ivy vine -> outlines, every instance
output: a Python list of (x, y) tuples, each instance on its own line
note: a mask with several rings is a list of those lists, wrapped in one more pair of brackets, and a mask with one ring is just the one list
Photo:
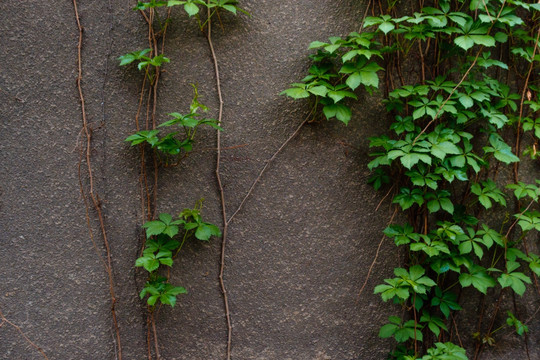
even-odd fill
[[(210, 36), (211, 18), (222, 10), (235, 15), (239, 12), (248, 13), (237, 6), (238, 0), (190, 0), (184, 1), (172, 0), (166, 1), (152, 0), (147, 2), (139, 1), (133, 10), (139, 11), (147, 23), (149, 47), (145, 49), (131, 52), (119, 57), (120, 66), (134, 66), (144, 73), (143, 81), (135, 123), (136, 131), (124, 140), (140, 148), (141, 169), (140, 182), (141, 198), (146, 236), (140, 255), (135, 262), (135, 266), (144, 268), (148, 273), (147, 281), (140, 293), (140, 299), (146, 299), (148, 311), (148, 329), (147, 342), (149, 360), (153, 355), (160, 360), (160, 350), (155, 317), (162, 305), (176, 306), (178, 295), (187, 293), (186, 288), (169, 283), (170, 270), (186, 241), (192, 238), (208, 242), (212, 236), (221, 237), (222, 233), (216, 225), (203, 221), (201, 214), (202, 200), (192, 209), (185, 209), (175, 217), (167, 213), (162, 213), (157, 217), (157, 188), (159, 167), (177, 166), (192, 152), (196, 134), (199, 126), (209, 126), (217, 130), (219, 139), (222, 105), (217, 64)], [(162, 66), (172, 61), (164, 54), (166, 32), (171, 18), (171, 8), (180, 6), (189, 17), (195, 17), (201, 33), (208, 29), (207, 36), (213, 55), (218, 80), (217, 91), (220, 97), (219, 119), (210, 119), (201, 114), (207, 112), (208, 108), (199, 101), (198, 88), (193, 84), (194, 96), (188, 113), (172, 112), (168, 114), (171, 119), (159, 125), (156, 121), (157, 92)], [(220, 282), (224, 293), (228, 331), (227, 358), (230, 358), (231, 328), (226, 293), (222, 278), (224, 260), (222, 255)], [(146, 102), (146, 119), (143, 127), (140, 122), (141, 109)], [(151, 184), (148, 167), (148, 162), (153, 163), (153, 184)], [(159, 8), (167, 8), (166, 12), (160, 14)], [(218, 170), (220, 148), (218, 140)], [(206, 16), (200, 9), (207, 9)], [(225, 243), (226, 230), (222, 236)], [(151, 342), (153, 336), (153, 352)], [(225, 205), (222, 200), (223, 210)]]
[[(379, 331), (380, 338), (394, 338), (396, 345), (389, 355), (389, 359), (478, 359), (485, 347), (495, 343), (499, 333), (514, 331), (518, 336), (526, 336), (528, 319), (517, 316), (515, 301), (509, 306), (501, 300), (505, 294), (522, 296), (533, 281), (539, 296), (540, 263), (538, 255), (529, 251), (531, 241), (536, 241), (540, 225), (538, 202), (540, 194), (540, 180), (530, 183), (520, 181), (518, 164), (524, 156), (536, 161), (540, 136), (539, 71), (540, 4), (513, 0), (440, 0), (431, 2), (414, 2), (407, 6), (414, 13), (407, 15), (397, 1), (371, 2), (362, 21), (362, 31), (311, 43), (312, 63), (307, 76), (281, 93), (295, 99), (309, 99), (311, 106), (310, 121), (335, 118), (346, 125), (354, 117), (351, 101), (356, 100), (360, 86), (370, 94), (379, 93), (382, 87), (390, 125), (387, 133), (370, 139), (372, 161), (367, 164), (372, 173), (368, 181), (377, 190), (385, 190), (391, 197), (391, 203), (402, 211), (401, 221), (391, 222), (384, 232), (407, 258), (405, 264), (394, 269), (394, 275), (375, 287), (375, 293), (400, 307), (402, 316), (391, 315)], [(456, 320), (463, 305), (463, 292), (476, 291), (484, 298), (475, 333), (467, 339), (460, 339)], [(504, 166), (513, 167), (513, 183), (503, 187), (499, 174)], [(499, 314), (504, 311), (508, 315), (502, 323)]]

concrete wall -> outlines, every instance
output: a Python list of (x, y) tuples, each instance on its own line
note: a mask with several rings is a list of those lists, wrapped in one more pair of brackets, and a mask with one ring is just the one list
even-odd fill
[[(374, 212), (381, 197), (365, 184), (367, 158), (367, 138), (383, 131), (381, 104), (361, 100), (348, 127), (333, 121), (306, 126), (274, 162), (230, 227), (225, 276), (232, 311), (233, 359), (383, 359), (391, 343), (377, 338), (377, 331), (390, 313), (390, 306), (371, 294), (373, 287), (400, 261), (394, 247), (388, 243), (363, 296), (357, 297), (389, 215), (387, 205)], [(77, 176), (82, 123), (80, 105), (75, 82), (78, 33), (71, 1), (20, 1), (1, 1), (0, 84), (0, 309), (53, 359), (115, 359), (107, 276), (89, 237)], [(213, 39), (220, 62), (224, 100), (223, 146), (248, 145), (223, 152), (222, 173), (229, 211), (236, 209), (266, 160), (296, 128), (307, 112), (306, 106), (277, 95), (306, 72), (309, 42), (354, 31), (367, 3), (353, 0), (300, 0), (294, 1), (246, 0), (241, 3), (254, 17), (222, 17), (224, 31), (216, 25)], [(144, 274), (133, 267), (140, 244), (141, 215), (138, 185), (138, 153), (122, 140), (133, 132), (141, 75), (135, 70), (118, 67), (117, 56), (146, 47), (146, 26), (140, 15), (131, 9), (133, 1), (78, 1), (84, 33), (82, 86), (86, 97), (89, 121), (94, 129), (92, 153), (97, 191), (102, 199), (105, 222), (110, 239), (116, 291), (118, 295), (117, 311), (125, 359), (146, 359), (146, 308), (137, 296), (144, 282)], [(174, 309), (161, 309), (157, 321), (163, 359), (223, 359), (226, 345), (226, 328), (222, 298), (218, 282), (220, 239), (214, 239), (208, 244), (190, 242), (172, 270), (172, 281), (189, 289)], [(192, 97), (190, 83), (198, 83), (202, 100), (216, 116), (217, 101), (213, 68), (205, 37), (197, 31), (196, 24), (176, 8), (168, 33), (165, 52), (171, 59), (161, 79), (158, 110), (160, 123), (172, 111), (184, 112)], [(160, 172), (158, 211), (175, 213), (205, 197), (204, 215), (210, 221), (221, 225), (219, 200), (215, 175), (215, 151), (199, 151), (177, 167)], [(40, 354), (30, 347), (13, 327), (0, 327), (0, 359), (41, 359)], [(197, 143), (200, 148), (215, 148), (215, 132), (205, 130)], [(98, 253), (104, 254), (98, 235)]]

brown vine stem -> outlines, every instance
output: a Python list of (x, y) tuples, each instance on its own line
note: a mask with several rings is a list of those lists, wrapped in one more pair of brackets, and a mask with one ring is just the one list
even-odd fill
[(511, 225), (507, 231), (508, 232), (504, 235), (507, 239), (511, 231), (518, 222), (523, 214), (528, 211), (529, 208), (534, 204), (535, 200), (533, 199), (524, 210), (520, 213), (516, 219)]
[(455, 319), (454, 315), (452, 313), (452, 320), (456, 334), (457, 337), (460, 345), (462, 348), (464, 347), (458, 331), (458, 328)]
[(395, 187), (395, 183), (388, 191), (380, 201), (375, 209), (375, 211), (376, 213), (384, 201), (390, 194), (394, 188)]
[[(387, 235), (383, 235), (378, 245), (378, 247), (374, 258), (368, 270), (368, 272), (365, 279), (363, 284), (358, 294), (358, 298), (362, 294), (364, 290), (367, 285), (368, 281), (371, 276), (372, 271), (375, 265), (379, 255), (381, 247)], [(391, 224), (394, 218), (397, 213), (398, 208), (396, 207), (395, 207), (394, 211), (387, 225)]]
[(156, 325), (154, 314), (153, 310), (151, 313), (151, 321), (154, 338), (154, 343), (156, 358), (157, 359), (159, 360), (160, 358), (159, 348)]
[(300, 124), (292, 134), (278, 149), (266, 162), (265, 166), (263, 167), (254, 181), (238, 207), (232, 215), (227, 221), (227, 225), (230, 224), (233, 219), (242, 208), (249, 197), (252, 193), (255, 187), (260, 180), (262, 176), (265, 172), (270, 164), (288, 144), (291, 140), (297, 136), (303, 126), (307, 123), (311, 116), (312, 112), (311, 111), (308, 115)]
[[(225, 256), (226, 250), (228, 225), (226, 208), (225, 193), (222, 182), (220, 173), (221, 153), (221, 134), (219, 130), (217, 130), (217, 137), (216, 168), (215, 172), (219, 190), (221, 207), (222, 211), (223, 224), (222, 244), (221, 249), (220, 266), (219, 279), (221, 290), (223, 295), (227, 328), (227, 342), (226, 359), (230, 360), (231, 356), (232, 334), (232, 328), (227, 290), (224, 281)], [(223, 105), (224, 104), (221, 89), (219, 66), (218, 61), (213, 44), (211, 35), (212, 29), (212, 25), (210, 8), (208, 8), (207, 13), (208, 18), (207, 23), (207, 33), (206, 35), (214, 65), (216, 80), (216, 87), (219, 101), (218, 124), (222, 125)]]
[[(521, 141), (520, 132), (521, 134), (521, 124), (523, 113), (523, 108), (529, 81), (533, 68), (534, 63), (534, 59), (538, 47), (538, 43), (540, 39), (540, 29), (539, 27), (537, 35), (529, 69), (526, 77), (522, 92), (520, 103), (519, 114), (517, 128), (516, 142), (515, 151), (515, 155), (519, 157)], [(518, 176), (519, 164), (517, 161), (514, 165), (514, 179), (517, 184), (518, 181)]]
[[(76, 81), (81, 105), (81, 109), (84, 133), (86, 137), (86, 148), (85, 152), (88, 176), (90, 190), (89, 188), (88, 193), (98, 217), (101, 232), (106, 252), (106, 256), (107, 260), (105, 268), (109, 281), (109, 289), (111, 300), (111, 312), (113, 320), (113, 324), (116, 336), (116, 342), (118, 358), (120, 360), (122, 359), (122, 351), (120, 333), (115, 308), (116, 300), (112, 267), (111, 253), (104, 222), (101, 206), (101, 202), (98, 195), (94, 193), (94, 184), (91, 161), (91, 131), (88, 126), (85, 105), (85, 101), (81, 85), (82, 77), (82, 52), (83, 28), (81, 24), (77, 6), (77, 1), (73, 0), (74, 11), (79, 34), (77, 50), (77, 61), (78, 75)], [(84, 198), (85, 196), (84, 189), (80, 188)]]
[(40, 352), (43, 357), (48, 360), (49, 359), (43, 350), (43, 349), (38, 346), (28, 338), (28, 336), (23, 332), (21, 328), (9, 320), (5, 317), (1, 310), (0, 311), (0, 318), (2, 321), (0, 324), (0, 328), (2, 327), (4, 323), (8, 324), (18, 331), (21, 335), (26, 341), (29, 344), (33, 347), (39, 352)]
[[(498, 312), (499, 311), (504, 289), (501, 289), (492, 317), (489, 327), (486, 333), (486, 334), (490, 336), (494, 326)], [(478, 360), (486, 344), (482, 343), (478, 349), (478, 346), (475, 352), (474, 359), (474, 360)]]

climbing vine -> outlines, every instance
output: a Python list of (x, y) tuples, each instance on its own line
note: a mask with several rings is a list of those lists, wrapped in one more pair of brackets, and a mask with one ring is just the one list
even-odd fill
[[(125, 140), (140, 148), (140, 172), (141, 205), (146, 233), (146, 240), (142, 246), (141, 255), (135, 262), (135, 266), (144, 268), (148, 273), (147, 281), (140, 293), (141, 299), (146, 298), (148, 313), (148, 359), (152, 358), (151, 340), (153, 336), (153, 352), (156, 358), (160, 358), (159, 345), (155, 317), (162, 305), (175, 306), (178, 295), (187, 293), (184, 287), (174, 285), (169, 282), (170, 272), (174, 259), (178, 256), (186, 241), (192, 237), (205, 242), (213, 236), (223, 236), (220, 277), (220, 284), (224, 295), (228, 334), (227, 358), (230, 359), (231, 327), (227, 296), (223, 280), (224, 256), (227, 227), (224, 194), (219, 171), (220, 149), (220, 137), (223, 103), (221, 93), (218, 65), (211, 38), (212, 17), (222, 11), (226, 11), (235, 14), (239, 12), (248, 13), (238, 7), (236, 0), (208, 0), (207, 2), (196, 0), (181, 1), (175, 0), (164, 1), (152, 0), (148, 2), (138, 2), (133, 10), (139, 11), (147, 23), (149, 47), (123, 55), (118, 58), (121, 66), (135, 65), (139, 71), (144, 72), (143, 82), (135, 121), (136, 131)], [(200, 31), (206, 34), (211, 52), (216, 74), (216, 88), (220, 102), (218, 120), (207, 118), (198, 111), (207, 112), (208, 108), (199, 101), (198, 88), (193, 84), (194, 95), (189, 111), (183, 114), (178, 112), (169, 113), (171, 119), (157, 126), (156, 120), (157, 92), (162, 66), (171, 61), (164, 53), (166, 32), (171, 16), (171, 8), (180, 5), (188, 16), (196, 19)], [(196, 133), (200, 126), (209, 126), (217, 130), (218, 138), (216, 172), (224, 217), (224, 228), (223, 235), (218, 227), (201, 219), (202, 200), (192, 209), (185, 209), (176, 217), (166, 213), (161, 214), (156, 219), (158, 172), (158, 168), (176, 166), (189, 155), (193, 148)], [(142, 127), (139, 120), (144, 103), (146, 106), (146, 121)], [(147, 167), (148, 162), (153, 162), (153, 182), (149, 178), (149, 171)], [(160, 13), (159, 8), (167, 8), (166, 13)], [(206, 15), (200, 9), (207, 9)]]
[[(352, 102), (357, 99), (360, 86), (371, 94), (382, 93), (390, 125), (387, 133), (369, 138), (372, 158), (367, 167), (373, 172), (368, 181), (376, 190), (383, 190), (402, 214), (384, 230), (384, 235), (392, 240), (406, 259), (403, 265), (394, 269), (394, 277), (386, 279), (373, 290), (384, 300), (397, 305), (398, 314), (392, 314), (378, 332), (381, 338), (394, 338), (396, 346), (389, 354), (390, 359), (478, 359), (486, 346), (495, 345), (500, 334), (512, 332), (525, 338), (525, 349), (529, 359), (527, 319), (517, 314), (517, 302), (533, 281), (539, 296), (540, 259), (529, 249), (540, 230), (540, 214), (538, 206), (540, 182), (528, 183), (520, 180), (518, 164), (525, 156), (537, 162), (540, 136), (539, 67), (540, 4), (511, 0), (440, 0), (414, 2), (406, 6), (413, 11), (408, 15), (397, 1), (370, 2), (359, 31), (344, 37), (331, 37), (327, 42), (317, 41), (310, 44), (312, 64), (306, 77), (281, 93), (295, 99), (308, 99), (311, 105), (310, 121), (335, 118), (347, 125), (354, 116)], [(476, 321), (476, 331), (472, 334), (460, 333), (458, 325), (469, 321), (458, 317), (465, 297), (470, 299), (471, 290), (480, 293), (481, 303)], [(501, 174), (513, 173), (512, 184), (505, 186)], [(502, 299), (512, 298), (511, 304)]]

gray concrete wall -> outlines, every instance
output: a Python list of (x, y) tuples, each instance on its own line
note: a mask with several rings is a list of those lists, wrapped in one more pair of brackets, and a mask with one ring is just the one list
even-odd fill
[[(348, 128), (334, 121), (306, 126), (273, 163), (229, 229), (225, 276), (229, 292), (233, 330), (233, 359), (384, 359), (390, 343), (377, 338), (378, 330), (390, 313), (389, 306), (371, 293), (374, 286), (400, 261), (394, 247), (388, 243), (362, 298), (357, 297), (389, 215), (387, 206), (375, 213), (380, 196), (365, 184), (368, 137), (382, 132), (382, 109), (377, 102), (361, 100)], [(71, 1), (1, 1), (0, 74), (0, 309), (53, 359), (115, 359), (107, 276), (90, 241), (77, 177), (78, 143), (81, 139), (81, 112), (75, 83), (78, 33)], [(353, 0), (300, 0), (296, 1), (246, 0), (241, 3), (254, 17), (222, 17), (224, 30), (215, 27), (214, 41), (221, 68), (224, 100), (223, 146), (248, 145), (223, 152), (222, 173), (229, 211), (236, 209), (266, 160), (296, 128), (308, 110), (299, 102), (295, 103), (277, 94), (306, 73), (309, 42), (354, 31), (367, 3)], [(102, 199), (105, 222), (110, 239), (116, 290), (118, 296), (117, 311), (125, 359), (146, 359), (146, 307), (137, 297), (145, 276), (133, 266), (140, 244), (141, 214), (138, 187), (138, 153), (122, 141), (133, 131), (141, 73), (117, 66), (116, 56), (146, 47), (146, 25), (138, 13), (130, 10), (133, 1), (79, 1), (79, 11), (84, 28), (83, 83), (89, 120), (94, 130), (93, 157), (97, 191)], [(174, 266), (172, 281), (189, 289), (174, 309), (162, 309), (157, 320), (163, 359), (222, 359), (225, 353), (226, 328), (222, 298), (218, 282), (220, 241), (214, 238), (209, 244), (190, 243)], [(194, 23), (176, 8), (167, 36), (166, 53), (171, 60), (162, 76), (158, 109), (160, 122), (172, 111), (184, 112), (191, 98), (190, 82), (199, 84), (201, 98), (215, 116), (217, 107), (214, 72), (206, 41)], [(158, 211), (175, 213), (205, 197), (204, 216), (213, 223), (221, 224), (214, 151), (195, 152), (181, 166), (160, 172)], [(37, 359), (42, 358), (7, 324), (0, 329), (0, 359)], [(200, 148), (215, 148), (215, 132), (205, 131), (197, 143)], [(350, 142), (358, 151), (341, 145)]]

